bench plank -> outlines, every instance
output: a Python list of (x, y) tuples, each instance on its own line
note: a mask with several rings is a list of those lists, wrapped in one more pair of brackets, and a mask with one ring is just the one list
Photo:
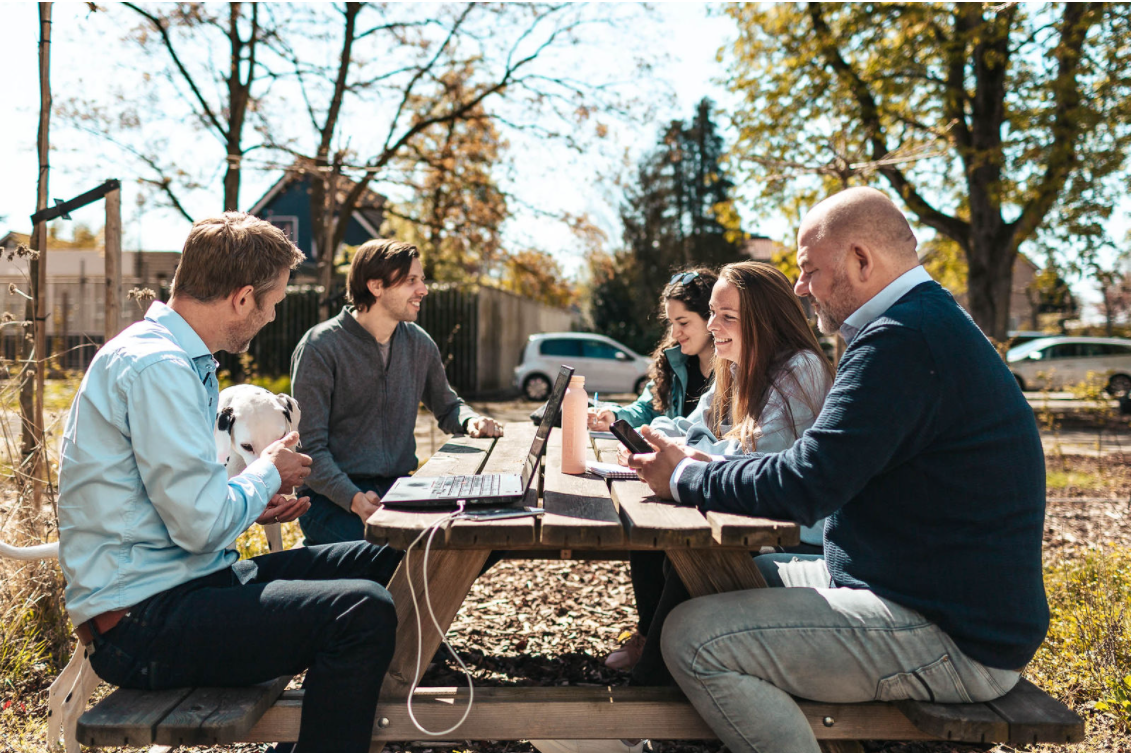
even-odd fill
[[(473, 709), (465, 722), (451, 736), (460, 739), (518, 740), (542, 737), (556, 739), (585, 739), (647, 737), (674, 740), (717, 738), (677, 688), (504, 687), (476, 689)], [(830, 704), (801, 702), (801, 707), (819, 740), (889, 739), (908, 740), (930, 739), (891, 704)], [(421, 688), (414, 695), (414, 713), (423, 727), (434, 730), (447, 729), (463, 714), (468, 698), (466, 688)], [(247, 736), (250, 742), (289, 741), (297, 738), (303, 691), (287, 691)], [(375, 740), (418, 740), (422, 734), (410, 722), (405, 701), (380, 703), (373, 735)]]
[(243, 738), (280, 696), (292, 678), (288, 676), (246, 687), (218, 688), (196, 688), (157, 725), (154, 736), (155, 743), (176, 746), (232, 743)]
[(159, 691), (147, 691), (119, 688), (92, 708), (83, 713), (77, 721), (77, 738), (80, 743), (93, 747), (105, 747), (120, 746), (141, 747), (153, 744), (156, 726), (193, 691), (190, 687)]
[(1081, 717), (1059, 701), (1049, 696), (1023, 677), (1014, 688), (1003, 697), (985, 703), (1009, 723), (1009, 733), (1008, 742), (1012, 745), (1026, 745), (1040, 742), (1059, 743), (1083, 742), (1085, 734), (1085, 723)]
[(987, 743), (1009, 739), (1009, 723), (984, 704), (943, 704), (914, 701), (900, 701), (895, 704), (917, 728), (935, 737), (945, 740)]
[[(542, 544), (562, 549), (582, 548), (599, 549), (623, 546), (624, 534), (620, 519), (614, 507), (606, 482), (594, 476), (561, 474), (561, 431), (551, 433), (544, 463), (545, 467), (543, 506), (547, 511), (540, 522), (540, 540)], [(586, 453), (590, 459), (596, 459), (591, 449)]]

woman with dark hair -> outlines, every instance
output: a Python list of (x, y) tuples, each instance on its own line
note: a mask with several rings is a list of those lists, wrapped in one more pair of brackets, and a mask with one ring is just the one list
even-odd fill
[(707, 328), (711, 291), (717, 279), (716, 272), (701, 267), (673, 274), (660, 296), (663, 315), (669, 326), (667, 334), (654, 351), (649, 376), (651, 380), (635, 402), (625, 407), (599, 407), (589, 410), (588, 421), (590, 430), (607, 431), (614, 420), (623, 419), (635, 428), (644, 425), (661, 416), (675, 418), (688, 416), (696, 408), (701, 396), (709, 386), (713, 367), (713, 343)]

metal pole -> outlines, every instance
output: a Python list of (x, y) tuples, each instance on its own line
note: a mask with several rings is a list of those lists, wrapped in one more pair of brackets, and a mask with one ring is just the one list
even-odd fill
[(108, 342), (119, 333), (121, 294), (121, 221), (120, 190), (116, 189), (106, 194), (105, 199), (105, 279), (106, 283), (105, 298), (104, 342)]

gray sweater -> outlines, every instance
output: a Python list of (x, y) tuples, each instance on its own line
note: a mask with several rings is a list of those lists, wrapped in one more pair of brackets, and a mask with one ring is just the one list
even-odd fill
[(392, 335), (387, 366), (383, 365), (376, 339), (345, 309), (337, 317), (317, 325), (305, 334), (293, 354), (291, 367), (292, 393), (301, 407), (300, 431), (302, 451), (314, 459), (307, 486), (347, 510), (359, 489), (349, 477), (394, 477), (406, 475), (418, 468), (414, 432), (420, 402), (434, 414), (442, 430), (450, 434), (463, 433), (466, 422), (477, 416), (449, 386), (438, 347), (427, 333), (415, 323), (400, 322)]

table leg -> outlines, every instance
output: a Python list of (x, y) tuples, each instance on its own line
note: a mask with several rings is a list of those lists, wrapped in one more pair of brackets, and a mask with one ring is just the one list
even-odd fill
[(749, 552), (743, 550), (715, 549), (671, 549), (666, 552), (681, 579), (692, 597), (762, 587), (766, 587), (766, 583)]
[[(440, 627), (446, 632), (491, 552), (484, 550), (431, 550), (428, 559), (428, 590), (433, 610)], [(403, 560), (388, 586), (397, 610), (398, 624), (396, 636), (396, 650), (381, 692), (382, 698), (407, 698), (417, 667), (417, 634), (416, 619), (408, 584), (409, 571)], [(411, 559), (411, 576), (421, 614), (422, 636), (420, 654), (421, 673), (425, 669), (441, 643), (442, 636), (433, 627), (424, 601), (423, 552), (414, 549)]]

